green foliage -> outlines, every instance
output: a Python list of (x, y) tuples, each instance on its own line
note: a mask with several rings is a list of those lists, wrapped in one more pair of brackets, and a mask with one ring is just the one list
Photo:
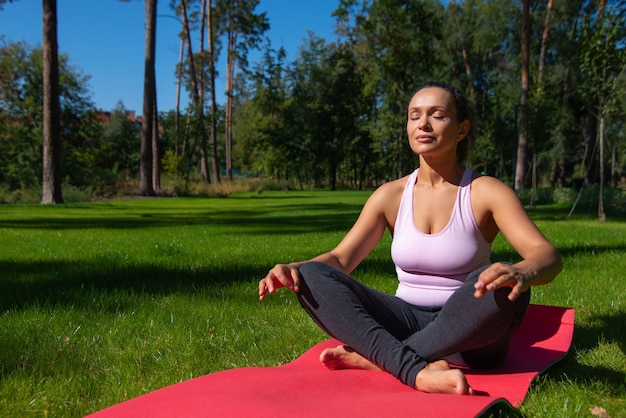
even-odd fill
[(165, 152), (163, 157), (161, 161), (162, 167), (166, 174), (174, 175), (178, 175), (182, 174), (183, 170), (183, 162), (182, 157), (178, 155), (172, 150), (168, 148)]
[[(0, 37), (0, 168), (0, 184), (5, 184), (10, 190), (29, 189), (39, 184), (41, 178), (42, 160), (42, 52), (40, 48), (33, 48), (24, 43), (9, 43)], [(64, 174), (70, 177), (79, 184), (83, 179), (78, 169), (81, 165), (74, 166), (71, 156), (76, 154), (86, 141), (87, 127), (91, 123), (90, 112), (93, 106), (89, 100), (86, 83), (88, 79), (70, 65), (66, 56), (61, 55), (59, 64), (60, 68), (60, 97), (64, 147), (66, 151)]]
[[(304, 187), (363, 188), (403, 176), (417, 165), (406, 141), (406, 104), (415, 87), (434, 78), (463, 88), (474, 105), (472, 139), (468, 165), (509, 182), (515, 162), (520, 111), (527, 111), (529, 124), (529, 174), (534, 160), (540, 186), (563, 188), (597, 184), (600, 153), (595, 142), (599, 115), (604, 117), (606, 129), (605, 167), (611, 167), (605, 186), (615, 187), (626, 171), (626, 122), (618, 116), (625, 112), (626, 26), (622, 0), (567, 2), (553, 2), (548, 21), (548, 1), (532, 1), (531, 90), (527, 110), (519, 107), (521, 1), (501, 0), (420, 1), (416, 0), (341, 0), (336, 7), (337, 35), (331, 42), (312, 33), (304, 40), (296, 57), (289, 61), (284, 50), (265, 43), (260, 60), (250, 68), (247, 61), (250, 50), (258, 47), (269, 22), (264, 14), (255, 14), (258, 1), (233, 6), (225, 0), (213, 3), (212, 15), (216, 58), (229, 34), (239, 33), (236, 58), (240, 70), (235, 74), (233, 97), (233, 160), (236, 173)], [(68, 57), (61, 57), (61, 102), (63, 109), (63, 176), (69, 184), (103, 197), (119, 194), (138, 173), (139, 133), (131, 127), (121, 103), (111, 113), (111, 124), (98, 124), (86, 89), (88, 78), (69, 65)], [(21, 43), (0, 41), (0, 183), (11, 191), (38, 187), (41, 174), (41, 51)], [(167, 175), (179, 171), (177, 159), (182, 159), (185, 179), (193, 179), (200, 170), (200, 150), (210, 133), (210, 116), (217, 116), (217, 169), (225, 166), (224, 107), (199, 121), (196, 103), (177, 115), (175, 111), (160, 115), (161, 149), (170, 151), (165, 157)], [(189, 2), (191, 31), (199, 30), (199, 2)], [(190, 59), (180, 69), (182, 86), (191, 92)], [(198, 72), (207, 72), (208, 54), (199, 52), (192, 58)], [(212, 89), (208, 72), (200, 78), (207, 93)]]
[[(339, 39), (329, 44), (312, 36), (304, 44), (291, 72), (272, 72), (285, 64), (259, 66), (248, 103), (255, 108), (249, 116), (270, 122), (277, 128), (246, 136), (246, 142), (267, 145), (256, 147), (251, 160), (259, 167), (282, 167), (287, 175), (295, 175), (289, 164), (298, 166), (298, 177), (308, 177), (316, 185), (324, 177), (332, 184), (335, 156), (340, 155), (339, 183), (354, 184), (351, 178), (357, 166), (375, 180), (396, 178), (415, 166), (415, 158), (407, 148), (404, 129), (406, 100), (416, 86), (430, 79), (439, 79), (463, 87), (475, 104), (474, 135), (477, 141), (471, 152), (469, 164), (506, 181), (511, 171), (518, 132), (519, 75), (521, 2), (472, 0), (445, 3), (387, 0), (372, 1), (341, 1), (336, 11)], [(586, 173), (573, 171), (580, 161), (598, 164), (597, 152), (592, 159), (592, 143), (581, 146), (584, 137), (579, 133), (596, 121), (589, 95), (601, 84), (615, 89), (600, 96), (611, 99), (622, 110), (625, 84), (615, 78), (623, 67), (624, 24), (615, 13), (621, 2), (607, 2), (604, 26), (599, 25), (594, 3), (577, 4), (556, 2), (551, 10), (550, 20), (546, 21), (547, 7), (545, 2), (533, 3), (532, 92), (528, 111), (530, 123), (530, 155), (534, 154), (541, 183), (561, 187), (570, 186)], [(334, 65), (326, 66), (323, 61), (344, 49), (350, 50), (355, 76), (341, 82), (354, 84), (346, 93), (356, 95), (353, 100), (342, 100), (357, 106), (355, 115), (329, 103), (337, 103), (338, 98), (330, 95), (331, 102), (324, 102), (325, 88), (332, 85)], [(351, 155), (329, 143), (320, 146), (319, 137), (332, 138), (333, 117), (354, 128), (341, 131), (342, 140), (370, 153), (371, 159), (351, 159)], [(258, 80), (270, 80), (280, 94), (265, 102), (267, 84), (259, 88)], [(539, 52), (544, 31), (548, 33), (544, 66), (539, 74)], [(622, 121), (608, 120), (614, 138), (623, 132)], [(613, 178), (622, 173), (623, 157), (618, 152)], [(586, 83), (589, 79), (587, 67), (594, 69), (594, 83)], [(297, 116), (297, 111), (306, 111), (306, 117)], [(294, 118), (288, 118), (289, 110), (294, 108)], [(594, 31), (595, 27), (606, 27), (606, 31)]]
[(105, 167), (113, 167), (113, 172), (120, 172), (125, 173), (126, 178), (135, 176), (138, 172), (139, 168), (140, 150), (140, 138), (141, 126), (133, 120), (129, 119), (129, 115), (122, 103), (118, 103), (117, 107), (112, 111), (110, 122), (105, 128), (103, 133), (102, 142), (100, 146), (103, 160), (101, 164)]
[[(0, 206), (0, 304), (0, 416), (82, 416), (110, 405), (186, 379), (234, 367), (280, 365), (292, 360), (316, 343), (328, 337), (307, 317), (291, 293), (281, 290), (261, 304), (257, 297), (257, 282), (274, 263), (303, 259), (332, 248), (352, 225), (370, 192), (272, 192), (236, 194), (226, 199), (136, 199), (52, 207), (36, 205)], [(558, 246), (566, 268), (552, 284), (533, 289), (533, 303), (568, 306), (576, 309), (576, 327), (571, 352), (534, 383), (520, 410), (525, 416), (542, 417), (587, 415), (589, 408), (602, 405), (611, 417), (626, 415), (624, 384), (625, 354), (626, 287), (622, 278), (626, 266), (623, 254), (626, 243), (626, 219), (601, 223), (577, 213), (565, 221), (566, 209), (556, 206), (534, 208), (530, 213), (546, 236)], [(389, 254), (389, 235), (355, 272), (357, 278), (384, 291), (393, 292), (397, 282)], [(515, 261), (517, 256), (501, 236), (494, 243), (494, 260)]]
[(578, 52), (580, 56), (580, 72), (584, 83), (583, 94), (590, 98), (599, 100), (599, 115), (604, 116), (616, 111), (621, 91), (620, 79), (624, 85), (623, 73), (626, 66), (626, 49), (624, 49), (623, 40), (625, 25), (623, 10), (614, 10), (608, 8), (602, 18), (598, 18), (597, 22), (590, 22), (584, 26), (580, 37), (581, 47)]

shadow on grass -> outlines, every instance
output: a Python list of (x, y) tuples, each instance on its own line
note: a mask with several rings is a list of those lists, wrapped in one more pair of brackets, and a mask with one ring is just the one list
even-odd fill
[[(571, 206), (562, 205), (556, 204), (544, 206), (538, 206), (533, 208), (527, 207), (526, 208), (527, 213), (535, 220), (548, 221), (552, 220), (556, 221), (577, 220), (598, 220), (597, 207), (597, 203), (588, 207), (579, 207), (570, 215)], [(606, 220), (617, 222), (626, 222), (626, 213), (622, 212), (614, 211), (605, 208), (606, 216)]]
[[(71, 261), (12, 261), (0, 260), (0, 270), (3, 276), (0, 282), (0, 309), (5, 310), (27, 306), (32, 303), (74, 303), (73, 298), (80, 297), (80, 292), (87, 289), (109, 291), (126, 289), (135, 293), (162, 294), (170, 294), (180, 292), (196, 292), (200, 289), (211, 288), (217, 289), (244, 281), (249, 281), (251, 286), (256, 285), (256, 281), (265, 275), (269, 266), (258, 266), (245, 262), (217, 267), (207, 266), (169, 267), (155, 259), (155, 264), (131, 265), (113, 255), (97, 259)], [(305, 233), (310, 229), (321, 230), (319, 221), (301, 220), (299, 224), (284, 227), (284, 217), (277, 220), (267, 220), (261, 223), (263, 231), (277, 229), (276, 233), (287, 234), (292, 227), (298, 233)], [(392, 261), (388, 258), (381, 259), (368, 257), (359, 266), (358, 271), (368, 271), (372, 276), (392, 277), (396, 274)], [(591, 248), (584, 246), (560, 249), (562, 257), (567, 258), (589, 253), (600, 254), (606, 252), (626, 252), (626, 245), (612, 245), (598, 246)], [(492, 261), (514, 261), (520, 257), (512, 250), (493, 251)], [(329, 229), (341, 229), (351, 222), (349, 214), (324, 224), (331, 225)], [(621, 329), (626, 321), (626, 316), (615, 321), (608, 317), (604, 322), (610, 323), (604, 333), (611, 333), (613, 329)], [(626, 352), (623, 332), (621, 339), (616, 339), (619, 343), (622, 351)], [(241, 220), (252, 225), (259, 225), (258, 220)]]
[[(0, 271), (11, 273), (0, 282), (0, 307), (2, 311), (23, 309), (31, 305), (50, 306), (64, 305), (87, 309), (98, 309), (93, 303), (94, 293), (108, 294), (118, 291), (139, 295), (166, 295), (178, 293), (196, 293), (204, 291), (217, 297), (224, 294), (223, 289), (235, 283), (261, 276), (261, 271), (250, 266), (231, 266), (222, 269), (205, 267), (201, 268), (176, 269), (161, 265), (141, 265), (135, 266), (117, 265), (109, 260), (90, 260), (73, 263), (63, 262), (32, 262), (12, 263), (0, 262)], [(254, 299), (256, 290), (251, 287), (250, 294), (241, 294), (237, 292), (230, 292), (228, 297), (235, 303), (240, 299)]]
[(312, 231), (322, 231), (348, 230), (355, 221), (362, 206), (357, 204), (337, 203), (331, 204), (315, 204), (262, 206), (257, 208), (252, 206), (248, 209), (238, 209), (230, 208), (202, 210), (196, 207), (186, 210), (183, 206), (170, 209), (156, 206), (129, 209), (125, 208), (107, 208), (98, 215), (98, 211), (94, 209), (93, 214), (86, 214), (82, 208), (75, 212), (71, 209), (64, 209), (61, 216), (49, 216), (50, 214), (40, 212), (30, 217), (24, 217), (5, 220), (0, 220), (0, 228), (6, 228), (36, 230), (111, 229), (138, 229), (192, 225), (224, 226), (244, 227), (246, 234), (249, 229), (260, 233), (277, 234), (302, 233)]
[(525, 416), (517, 409), (511, 406), (508, 402), (502, 400), (496, 402), (488, 407), (488, 408), (478, 415), (478, 417), (483, 418), (497, 418), (501, 417), (506, 418), (524, 418)]
[[(0, 271), (5, 273), (0, 283), (0, 311), (25, 309), (32, 305), (47, 306), (71, 306), (88, 310), (100, 308), (93, 305), (94, 293), (108, 294), (119, 291), (138, 295), (167, 295), (181, 293), (204, 293), (210, 298), (224, 298), (233, 303), (252, 303), (257, 301), (257, 284), (271, 266), (255, 266), (251, 264), (242, 263), (219, 267), (209, 266), (181, 268), (173, 268), (162, 265), (129, 265), (122, 263), (116, 263), (114, 258), (72, 262), (62, 261), (28, 262), (14, 262), (0, 261)], [(392, 263), (388, 260), (380, 260), (369, 258), (363, 262), (361, 268), (376, 276), (392, 278), (395, 273)], [(241, 292), (241, 283), (250, 291)]]
[(619, 312), (615, 314), (601, 314), (591, 318), (589, 322), (598, 325), (584, 326), (576, 325), (571, 349), (567, 356), (548, 370), (546, 376), (557, 381), (588, 382), (600, 383), (612, 391), (606, 395), (613, 396), (623, 396), (626, 391), (626, 372), (602, 366), (590, 366), (579, 362), (579, 354), (598, 349), (601, 345), (616, 344), (626, 356), (626, 329), (624, 325), (626, 321), (626, 312)]
[[(584, 244), (569, 246), (560, 246), (558, 249), (561, 258), (565, 259), (569, 258), (573, 259), (581, 255), (600, 255), (605, 253), (620, 252), (626, 252), (626, 245), (621, 244), (611, 245), (598, 245), (594, 243), (590, 244)], [(520, 261), (520, 256), (511, 248), (501, 250), (496, 250), (492, 252), (491, 262), (501, 261), (514, 262)]]

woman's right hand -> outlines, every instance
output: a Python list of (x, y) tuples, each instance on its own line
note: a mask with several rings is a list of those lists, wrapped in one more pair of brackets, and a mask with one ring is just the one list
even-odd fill
[(262, 301), (268, 293), (273, 294), (275, 290), (280, 288), (285, 287), (297, 293), (299, 290), (299, 284), (300, 282), (298, 272), (299, 263), (294, 263), (290, 264), (277, 264), (269, 271), (266, 277), (259, 282), (259, 299)]

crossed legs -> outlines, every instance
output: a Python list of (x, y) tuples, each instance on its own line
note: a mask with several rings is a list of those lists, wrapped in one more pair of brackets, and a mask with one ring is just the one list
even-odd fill
[(466, 393), (471, 392), (460, 370), (450, 368), (441, 358), (460, 351), (465, 361), (472, 367), (488, 367), (496, 364), (504, 358), (511, 338), (524, 316), (529, 300), (529, 291), (513, 303), (507, 300), (508, 289), (499, 289), (480, 299), (474, 299), (474, 284), (480, 271), (473, 273), (440, 310), (418, 307), (407, 303), (396, 297), (367, 287), (337, 269), (322, 263), (308, 263), (300, 268), (301, 286), (298, 298), (304, 308), (323, 330), (346, 345), (325, 351), (320, 359), (331, 368), (349, 367), (386, 370), (406, 384), (421, 390), (435, 392)]

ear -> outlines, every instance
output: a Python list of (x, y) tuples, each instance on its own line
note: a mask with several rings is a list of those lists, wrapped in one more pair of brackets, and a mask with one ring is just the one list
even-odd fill
[(466, 137), (469, 132), (470, 128), (470, 122), (469, 120), (465, 120), (459, 124), (459, 131), (457, 137), (457, 142), (459, 142)]

